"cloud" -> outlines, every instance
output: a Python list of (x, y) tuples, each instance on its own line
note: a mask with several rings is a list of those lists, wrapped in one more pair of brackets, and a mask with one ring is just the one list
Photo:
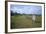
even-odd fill
[(23, 13), (28, 14), (41, 14), (42, 12), (42, 7), (40, 6), (28, 5), (11, 5), (11, 9), (13, 12), (17, 12), (23, 14)]

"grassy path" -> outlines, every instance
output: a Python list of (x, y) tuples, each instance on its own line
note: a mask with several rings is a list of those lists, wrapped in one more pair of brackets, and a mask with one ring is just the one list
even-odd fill
[(41, 25), (41, 23), (39, 19), (42, 17), (37, 17), (35, 23), (32, 23), (32, 17), (30, 16), (26, 16), (22, 15), (24, 16), (12, 16), (12, 20), (11, 18), (12, 22), (11, 20), (12, 26), (11, 24), (12, 27), (10, 28), (29, 28), (36, 27), (40, 27)]
[(27, 28), (31, 27), (32, 23), (32, 20), (27, 19), (25, 16), (18, 16), (20, 17), (16, 16), (18, 17), (13, 16), (12, 19), (13, 24), (14, 23), (16, 28)]

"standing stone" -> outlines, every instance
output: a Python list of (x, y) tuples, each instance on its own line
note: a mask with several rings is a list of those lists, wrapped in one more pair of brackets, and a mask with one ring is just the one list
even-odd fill
[(35, 22), (36, 16), (34, 15), (32, 15), (32, 20), (34, 24)]

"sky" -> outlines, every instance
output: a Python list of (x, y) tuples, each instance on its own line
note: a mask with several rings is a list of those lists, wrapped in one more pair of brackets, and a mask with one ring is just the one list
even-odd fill
[(23, 14), (42, 14), (42, 6), (30, 5), (17, 5), (11, 4), (10, 6), (10, 10), (14, 12), (16, 12), (21, 14), (25, 13)]

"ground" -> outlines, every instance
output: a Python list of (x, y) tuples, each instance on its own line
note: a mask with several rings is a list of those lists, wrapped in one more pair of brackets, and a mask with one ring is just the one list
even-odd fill
[(41, 27), (42, 21), (42, 20), (41, 16), (36, 16), (36, 20), (34, 21), (32, 20), (32, 16), (30, 15), (18, 15), (16, 16), (11, 16), (11, 29), (18, 28), (36, 28)]

